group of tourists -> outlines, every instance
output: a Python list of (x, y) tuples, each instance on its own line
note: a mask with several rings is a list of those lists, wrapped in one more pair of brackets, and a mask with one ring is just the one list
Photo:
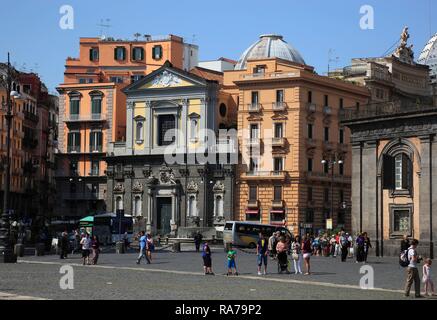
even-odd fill
[[(83, 265), (96, 265), (98, 261), (99, 255), (101, 251), (100, 246), (100, 242), (98, 236), (94, 235), (91, 237), (87, 232), (81, 234), (75, 233), (75, 241), (79, 247), (81, 252), (83, 261)], [(70, 250), (70, 243), (67, 231), (64, 231), (61, 236), (58, 242), (58, 246), (60, 251), (60, 259), (64, 259), (68, 258), (68, 253)], [(77, 249), (73, 247), (72, 253)], [(78, 239), (76, 239), (76, 235), (78, 235)]]

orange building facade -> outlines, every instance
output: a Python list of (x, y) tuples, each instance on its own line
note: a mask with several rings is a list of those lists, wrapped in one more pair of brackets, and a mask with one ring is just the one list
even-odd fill
[(188, 70), (197, 64), (198, 47), (184, 42), (182, 38), (172, 35), (161, 37), (144, 36), (144, 39), (131, 41), (109, 38), (105, 39), (95, 38), (80, 38), (79, 58), (67, 58), (63, 84), (57, 88), (60, 95), (59, 104), (59, 145), (57, 179), (58, 196), (56, 214), (63, 218), (89, 215), (106, 211), (105, 201), (106, 197), (106, 164), (104, 160), (109, 143), (126, 140), (126, 97), (122, 91), (124, 87), (154, 71), (164, 64), (167, 60), (181, 69)]
[[(236, 204), (236, 219), (289, 226), (292, 232), (315, 232), (319, 229), (342, 227), (350, 231), (351, 163), (351, 148), (349, 144), (349, 130), (339, 125), (339, 110), (344, 107), (367, 103), (369, 94), (366, 88), (326, 77), (317, 75), (311, 66), (306, 65), (299, 53), (286, 43), (281, 36), (266, 35), (248, 49), (242, 56), (234, 71), (224, 72), (224, 90), (231, 93), (238, 106), (238, 129), (240, 152), (239, 164), (237, 169)], [(332, 218), (332, 227), (327, 222)]]

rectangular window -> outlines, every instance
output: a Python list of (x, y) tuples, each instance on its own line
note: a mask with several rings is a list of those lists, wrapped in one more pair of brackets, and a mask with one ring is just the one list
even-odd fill
[(313, 223), (314, 221), (314, 210), (312, 209), (308, 209), (306, 210), (305, 221), (307, 223)]
[(90, 54), (89, 58), (91, 62), (92, 61), (98, 61), (99, 59), (99, 52), (98, 48), (91, 48), (89, 52)]
[(340, 175), (344, 175), (344, 163), (342, 162), (343, 163), (339, 163), (339, 173)]
[(265, 65), (258, 65), (254, 68), (253, 69), (253, 73), (256, 74), (265, 73)]
[(274, 186), (274, 200), (277, 201), (281, 201), (282, 199), (282, 186)]
[(80, 152), (80, 133), (78, 132), (70, 132), (68, 134), (67, 151), (70, 152)]
[(324, 140), (325, 142), (329, 142), (329, 127), (325, 127), (324, 130)]
[(312, 187), (308, 187), (307, 191), (307, 195), (308, 201), (313, 201), (313, 189)]
[(339, 190), (339, 193), (340, 203), (343, 203), (344, 201), (344, 191), (343, 190)]
[(308, 138), (311, 139), (313, 138), (313, 126), (312, 124), (308, 124), (307, 127), (308, 134)]
[(132, 51), (132, 60), (137, 61), (142, 61), (144, 58), (144, 49), (141, 47), (134, 47)]
[(308, 95), (307, 100), (308, 98), (308, 103), (312, 103), (312, 91), (308, 91)]
[(253, 201), (257, 200), (257, 187), (255, 186), (250, 186), (249, 189), (249, 200)]
[(258, 105), (259, 103), (259, 93), (257, 91), (253, 91), (251, 94), (251, 99), (252, 105)]
[(340, 98), (339, 101), (339, 108), (342, 109), (344, 108), (344, 102), (343, 98)]
[(93, 160), (91, 163), (91, 176), (99, 176), (99, 161), (97, 161)]
[(92, 115), (100, 115), (101, 113), (101, 108), (102, 100), (100, 96), (98, 97), (92, 97), (92, 109), (91, 111)]
[(123, 47), (116, 47), (114, 50), (114, 59), (120, 61), (124, 61), (126, 58), (126, 49)]
[(324, 162), (323, 165), (323, 170), (325, 174), (328, 174), (329, 172), (329, 166), (328, 162)]
[(152, 56), (154, 60), (159, 60), (161, 59), (163, 54), (162, 50), (162, 46), (158, 45), (152, 48)]
[(329, 99), (328, 95), (324, 95), (324, 106), (329, 106)]
[(250, 127), (250, 138), (253, 139), (258, 139), (259, 137), (259, 129), (258, 124), (251, 124)]
[(282, 138), (283, 136), (283, 124), (281, 123), (275, 123), (274, 128), (275, 131), (274, 132), (275, 136), (273, 137), (278, 138)]
[(70, 115), (79, 115), (80, 104), (80, 100), (76, 98), (72, 98), (71, 100), (70, 98)]
[(308, 172), (312, 172), (313, 170), (313, 160), (312, 158), (308, 158), (307, 166)]
[(340, 144), (344, 144), (344, 129), (339, 129), (339, 142)]
[(274, 170), (275, 172), (279, 172), (283, 171), (283, 158), (281, 157), (276, 157), (278, 158), (274, 158)]
[(401, 190), (402, 188), (402, 177), (403, 173), (402, 168), (402, 155), (395, 157), (395, 186), (396, 190)]
[(283, 103), (284, 99), (284, 91), (282, 90), (277, 90), (276, 93), (276, 102), (279, 103)]
[(410, 210), (399, 210), (395, 209), (394, 211), (393, 209), (393, 232), (405, 234), (409, 234), (410, 232)]
[(90, 132), (90, 152), (102, 152), (103, 137), (103, 133), (100, 131)]
[(250, 158), (250, 160), (249, 169), (251, 173), (257, 173), (258, 171), (258, 159), (256, 158)]
[[(175, 142), (175, 136), (176, 132), (174, 131), (176, 128), (175, 116), (173, 115), (161, 115), (159, 116), (158, 117), (158, 145), (160, 146), (164, 146), (172, 144)], [(168, 139), (165, 139), (166, 133), (169, 132), (167, 138)], [(170, 136), (171, 130), (173, 130), (173, 132)]]
[(111, 77), (110, 78), (110, 82), (119, 83), (123, 83), (123, 77), (119, 76), (113, 76)]

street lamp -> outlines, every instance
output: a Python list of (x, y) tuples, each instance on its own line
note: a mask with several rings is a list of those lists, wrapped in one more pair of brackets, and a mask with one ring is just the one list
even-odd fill
[(5, 113), (7, 136), (6, 142), (7, 154), (4, 169), (5, 167), (6, 174), (4, 186), (4, 198), (3, 207), (0, 224), (0, 251), (3, 255), (3, 259), (0, 259), (0, 262), (9, 263), (16, 263), (17, 258), (13, 251), (10, 236), (10, 210), (9, 206), (10, 192), (10, 179), (11, 181), (10, 172), (11, 134), (11, 125), (13, 117), (12, 103), (12, 99), (20, 99), (20, 94), (16, 91), (12, 89), (12, 68), (10, 64), (10, 57), (8, 52), (8, 57), (6, 79), (5, 78), (6, 100), (2, 105), (6, 110), (6, 115)]
[(344, 163), (343, 160), (339, 159), (339, 156), (335, 153), (330, 160), (325, 160), (324, 158), (321, 162), (323, 165), (328, 164), (328, 167), (331, 171), (331, 199), (330, 212), (326, 218), (327, 219), (331, 218), (334, 212), (334, 168), (336, 164), (342, 165)]

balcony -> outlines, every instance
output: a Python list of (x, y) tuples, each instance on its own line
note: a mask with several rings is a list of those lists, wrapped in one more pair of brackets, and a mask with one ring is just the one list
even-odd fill
[(89, 149), (91, 153), (101, 153), (103, 152), (103, 148), (100, 144), (100, 146), (90, 146)]
[(316, 148), (319, 142), (318, 140), (314, 139), (307, 138), (306, 141), (306, 145), (307, 149), (311, 149)]
[(108, 120), (106, 114), (99, 113), (97, 114), (86, 114), (88, 115), (82, 114), (72, 114), (66, 115), (64, 122), (95, 122), (104, 121)]
[(242, 178), (246, 180), (284, 180), (286, 177), (286, 171), (248, 171), (242, 175)]
[(272, 147), (285, 147), (285, 138), (283, 137), (273, 137), (271, 143), (272, 141)]
[(259, 200), (254, 200), (249, 199), (247, 203), (247, 207), (250, 208), (259, 208)]
[(323, 149), (327, 151), (333, 150), (334, 148), (334, 144), (328, 141), (323, 141)]
[(81, 151), (81, 150), (80, 146), (67, 146), (67, 152), (70, 153), (80, 153)]
[(309, 181), (316, 181), (321, 182), (319, 181), (327, 182), (331, 182), (333, 178), (335, 183), (351, 183), (351, 178), (350, 176), (334, 174), (334, 177), (330, 174), (322, 172), (308, 172), (307, 171), (306, 176)]
[(329, 106), (324, 106), (323, 108), (323, 112), (324, 116), (328, 116), (332, 115), (332, 111), (333, 112), (331, 107)]
[(40, 121), (39, 120), (39, 116), (32, 113), (28, 111), (24, 111), (23, 114), (24, 112), (24, 118), (31, 121), (36, 122)]
[(236, 140), (230, 139), (218, 139), (215, 145), (210, 146), (209, 149), (211, 153), (216, 153), (231, 154), (236, 153), (238, 149)]
[(312, 103), (308, 103), (307, 106), (307, 112), (310, 113), (315, 113), (316, 111), (316, 104)]
[(272, 208), (283, 208), (285, 207), (284, 202), (284, 200), (272, 200)]
[(261, 139), (259, 138), (249, 138), (247, 139), (246, 140), (246, 145), (248, 145), (250, 147), (260, 147), (261, 143)]
[(251, 103), (247, 105), (247, 110), (248, 108), (249, 113), (256, 113), (260, 112), (261, 108), (261, 104), (257, 103)]
[(94, 192), (87, 192), (83, 193), (63, 193), (61, 194), (61, 198), (64, 200), (105, 200), (102, 193)]
[(275, 102), (273, 103), (272, 104), (272, 109), (275, 111), (285, 111), (287, 106), (285, 102)]

